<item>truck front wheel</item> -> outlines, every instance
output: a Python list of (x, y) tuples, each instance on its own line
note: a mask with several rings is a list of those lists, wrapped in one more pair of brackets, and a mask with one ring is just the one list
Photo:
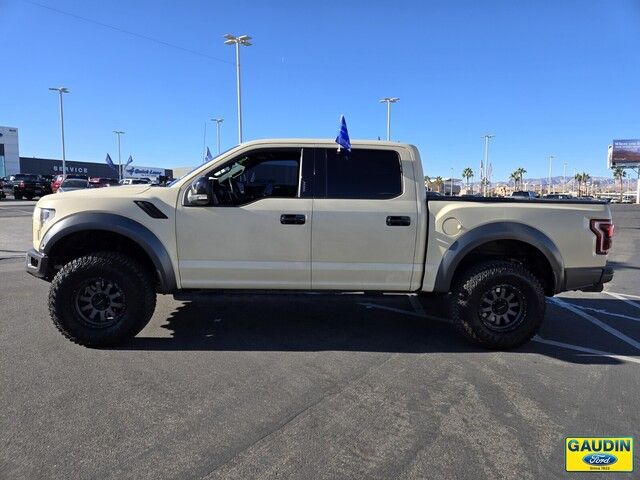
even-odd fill
[(125, 255), (109, 252), (101, 252), (81, 257), (71, 261), (60, 270), (53, 279), (49, 295), (49, 311), (54, 324), (63, 335), (74, 342), (85, 346), (102, 347), (114, 345), (134, 337), (148, 323), (155, 309), (156, 295), (152, 277), (138, 262)]
[(458, 278), (452, 289), (452, 318), (457, 328), (468, 340), (485, 348), (498, 349), (506, 349), (518, 346), (528, 341), (538, 331), (545, 314), (545, 297), (541, 283), (532, 273), (520, 264), (503, 261), (492, 261), (479, 264), (469, 269)]

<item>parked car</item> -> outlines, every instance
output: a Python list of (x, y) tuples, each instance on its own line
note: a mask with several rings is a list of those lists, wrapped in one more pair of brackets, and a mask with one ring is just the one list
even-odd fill
[(56, 193), (60, 185), (64, 179), (64, 175), (59, 174), (55, 176), (51, 184), (51, 189), (53, 193)]
[(533, 191), (514, 191), (511, 195), (511, 197), (523, 198), (528, 199), (533, 199), (538, 198), (536, 193)]
[(38, 178), (38, 184), (42, 190), (42, 196), (47, 195), (53, 193), (51, 185), (54, 179), (54, 175), (39, 175)]
[(75, 178), (66, 178), (60, 185), (58, 189), (57, 188), (57, 193), (61, 193), (79, 190), (85, 189), (89, 188), (89, 182), (87, 179)]
[(6, 197), (5, 193), (4, 192), (4, 184), (6, 180), (6, 178), (4, 177), (0, 177), (0, 199), (2, 199)]
[(114, 178), (96, 177), (92, 177), (88, 179), (89, 183), (89, 188), (98, 188), (114, 186), (119, 186), (119, 180)]
[(631, 199), (631, 198), (630, 198), (627, 197), (623, 198), (621, 203), (624, 204), (630, 204), (634, 203)]
[(45, 197), (38, 202), (33, 217), (33, 244), (39, 247), (27, 253), (26, 271), (51, 282), (49, 309), (54, 324), (70, 340), (88, 346), (113, 345), (127, 340), (142, 330), (154, 312), (157, 293), (177, 293), (188, 290), (229, 291), (299, 290), (331, 292), (377, 292), (446, 293), (453, 323), (466, 339), (483, 347), (504, 349), (520, 345), (536, 334), (545, 316), (545, 297), (569, 290), (601, 291), (614, 274), (606, 262), (614, 230), (608, 205), (602, 202), (555, 201), (525, 202), (516, 198), (489, 198), (426, 196), (420, 153), (412, 144), (353, 141), (351, 150), (338, 152), (334, 140), (266, 140), (243, 143), (201, 166), (166, 188), (150, 188), (146, 185), (79, 191)]
[(86, 176), (75, 174), (68, 174), (64, 175), (60, 174), (55, 176), (52, 183), (51, 182), (51, 187), (52, 193), (56, 193), (62, 182), (66, 179), (83, 179), (88, 180), (88, 177)]
[(31, 200), (35, 197), (43, 196), (43, 189), (41, 183), (39, 183), (37, 175), (21, 173), (9, 176), (7, 180), (3, 184), (3, 190), (5, 194), (12, 195), (16, 200), (20, 200), (24, 198)]

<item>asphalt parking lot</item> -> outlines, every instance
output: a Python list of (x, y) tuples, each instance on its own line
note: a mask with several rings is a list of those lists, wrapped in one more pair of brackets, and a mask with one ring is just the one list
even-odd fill
[[(92, 350), (69, 343), (52, 326), (45, 307), (48, 285), (24, 273), (22, 257), (30, 242), (30, 217), (34, 202), (0, 200), (0, 478), (208, 478), (512, 478), (516, 479), (574, 477), (564, 471), (564, 436), (633, 436), (638, 443), (640, 416), (640, 209), (632, 205), (612, 205), (617, 230), (611, 260), (617, 272), (603, 293), (568, 293), (549, 300), (546, 322), (533, 342), (511, 352), (488, 352), (468, 346), (454, 332), (438, 299), (407, 296), (244, 295), (171, 297), (161, 295), (152, 322), (130, 343), (118, 349)], [(633, 474), (620, 474), (614, 478), (631, 478)], [(634, 462), (640, 462), (637, 444)]]

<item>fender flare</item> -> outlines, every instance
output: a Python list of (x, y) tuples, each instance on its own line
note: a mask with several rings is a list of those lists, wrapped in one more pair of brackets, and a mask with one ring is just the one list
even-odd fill
[(168, 293), (177, 290), (176, 277), (170, 257), (165, 247), (155, 234), (142, 224), (121, 215), (99, 212), (83, 212), (68, 216), (55, 223), (45, 234), (40, 244), (40, 251), (48, 255), (59, 241), (71, 234), (85, 230), (93, 230), (113, 232), (128, 238), (140, 246), (150, 258), (155, 268), (160, 285), (160, 293)]
[(564, 265), (562, 257), (556, 245), (546, 234), (531, 226), (516, 222), (494, 222), (471, 229), (454, 242), (445, 253), (440, 263), (436, 277), (434, 289), (435, 292), (449, 292), (454, 274), (461, 261), (474, 249), (486, 243), (497, 240), (516, 240), (530, 245), (540, 251), (546, 258), (552, 268), (554, 280), (553, 291), (557, 293), (564, 284)]

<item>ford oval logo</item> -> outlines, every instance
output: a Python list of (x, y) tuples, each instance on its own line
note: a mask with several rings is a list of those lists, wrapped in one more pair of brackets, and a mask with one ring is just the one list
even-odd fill
[(606, 453), (591, 453), (583, 457), (583, 462), (589, 465), (611, 465), (617, 462), (617, 457), (614, 455)]

